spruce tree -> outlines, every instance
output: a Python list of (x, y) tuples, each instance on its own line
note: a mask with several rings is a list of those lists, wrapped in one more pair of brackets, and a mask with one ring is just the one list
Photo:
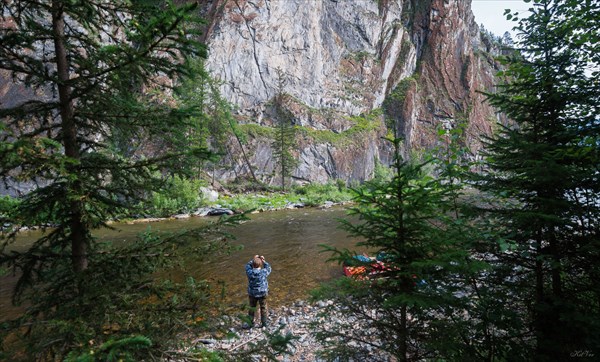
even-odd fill
[[(69, 241), (70, 245), (61, 245), (70, 251), (74, 271), (85, 271), (87, 250), (91, 245), (90, 229), (101, 226), (123, 206), (122, 201), (134, 196), (134, 191), (148, 189), (151, 171), (162, 166), (176, 168), (175, 160), (188, 152), (181, 128), (184, 114), (167, 103), (174, 79), (186, 74), (186, 58), (204, 54), (204, 49), (184, 27), (192, 7), (160, 6), (151, 2), (56, 1), (42, 4), (35, 1), (13, 1), (2, 5), (4, 21), (15, 25), (1, 29), (0, 68), (8, 71), (15, 87), (25, 87), (30, 98), (0, 110), (3, 122), (1, 175), (8, 189), (20, 182), (37, 182), (40, 186), (26, 196), (19, 222), (26, 225), (39, 224), (38, 215), (55, 215), (58, 220), (49, 220), (62, 226), (52, 234)], [(125, 151), (114, 144), (113, 137), (130, 140), (142, 139), (164, 147), (162, 152), (146, 153), (124, 158)]]
[[(519, 21), (517, 28), (521, 36), (516, 46), (520, 53), (506, 58), (508, 69), (503, 75), (507, 83), (500, 86), (497, 93), (488, 95), (490, 102), (512, 120), (511, 125), (501, 126), (497, 136), (487, 140), (485, 155), (488, 174), (478, 178), (478, 187), (496, 198), (495, 206), (487, 210), (489, 219), (497, 220), (506, 240), (513, 244), (510, 251), (497, 253), (498, 259), (512, 275), (504, 281), (513, 285), (511, 297), (516, 300), (531, 300), (528, 319), (532, 320), (533, 345), (530, 356), (540, 360), (566, 360), (579, 351), (598, 355), (598, 336), (600, 317), (598, 270), (600, 215), (600, 203), (598, 175), (600, 137), (598, 108), (600, 92), (598, 81), (600, 66), (598, 34), (600, 29), (599, 7), (592, 1), (539, 0), (534, 2), (530, 15)], [(524, 327), (521, 333), (526, 336), (529, 331)], [(517, 16), (507, 11), (508, 19)]]
[[(176, 6), (171, 1), (105, 0), (81, 1), (46, 1), (17, 0), (2, 2), (0, 34), (0, 75), (10, 78), (12, 87), (25, 99), (4, 99), (0, 109), (0, 174), (4, 188), (19, 200), (2, 221), (11, 225), (2, 232), (1, 265), (12, 269), (19, 279), (14, 294), (14, 303), (25, 302), (28, 308), (24, 316), (3, 325), (3, 335), (23, 336), (31, 359), (62, 359), (69, 350), (94, 349), (104, 340), (140, 333), (152, 337), (155, 348), (160, 348), (159, 340), (177, 332), (177, 320), (198, 312), (199, 302), (208, 288), (190, 279), (183, 295), (179, 284), (153, 281), (152, 275), (162, 267), (177, 264), (179, 252), (206, 254), (217, 249), (218, 241), (197, 230), (192, 238), (181, 235), (164, 238), (148, 235), (131, 245), (117, 246), (97, 242), (91, 232), (126, 213), (143, 198), (161, 187), (163, 174), (184, 174), (190, 157), (199, 161), (207, 156), (205, 148), (190, 144), (191, 111), (179, 106), (172, 98), (175, 85), (189, 74), (189, 60), (205, 56), (205, 47), (197, 41), (195, 5)], [(49, 226), (38, 240), (24, 248), (12, 245), (19, 229), (24, 226)], [(186, 242), (205, 239), (199, 247), (189, 249)], [(31, 189), (20, 194), (23, 185)]]
[(298, 162), (291, 153), (296, 145), (296, 132), (292, 122), (293, 118), (290, 112), (285, 107), (285, 102), (286, 96), (283, 91), (285, 83), (281, 69), (277, 69), (278, 79), (278, 92), (274, 100), (277, 120), (274, 139), (271, 144), (273, 151), (273, 157), (278, 165), (281, 178), (281, 184), (282, 190), (285, 190), (286, 182), (286, 178), (290, 177)]
[[(355, 190), (355, 206), (350, 209), (351, 218), (343, 220), (343, 227), (353, 236), (362, 239), (355, 245), (379, 257), (383, 264), (375, 264), (371, 261), (357, 264), (364, 266), (366, 279), (343, 278), (323, 288), (321, 297), (334, 299), (335, 303), (326, 314), (341, 310), (347, 322), (333, 323), (333, 327), (317, 325), (316, 330), (321, 341), (328, 346), (327, 352), (332, 356), (340, 355), (359, 359), (384, 360), (391, 354), (400, 361), (415, 360), (426, 358), (445, 358), (452, 356), (448, 351), (450, 344), (465, 344), (461, 340), (436, 341), (432, 340), (440, 321), (451, 315), (453, 310), (460, 314), (459, 306), (466, 307), (457, 293), (464, 285), (463, 274), (479, 272), (481, 266), (470, 262), (468, 244), (471, 233), (466, 225), (461, 225), (462, 216), (453, 214), (455, 198), (462, 186), (458, 183), (444, 182), (427, 174), (426, 170), (433, 160), (429, 157), (426, 162), (404, 161), (399, 155), (400, 141), (394, 139), (396, 154), (393, 165), (394, 177), (389, 181), (370, 181), (362, 188)], [(334, 255), (333, 259), (342, 262), (354, 261), (353, 251), (328, 248)], [(452, 355), (464, 358), (477, 358), (477, 354), (464, 352)], [(450, 324), (447, 320), (443, 329), (449, 329)]]
[(428, 157), (432, 158), (433, 172), (444, 194), (435, 219), (436, 225), (444, 231), (440, 236), (447, 251), (437, 257), (446, 262), (438, 264), (444, 272), (439, 272), (431, 283), (435, 285), (436, 295), (444, 301), (427, 313), (427, 338), (421, 342), (422, 349), (430, 356), (447, 360), (520, 360), (526, 345), (522, 338), (514, 338), (521, 330), (524, 314), (515, 311), (522, 310), (523, 302), (512, 299), (512, 309), (507, 309), (504, 300), (513, 291), (498, 281), (507, 279), (506, 269), (494, 268), (496, 261), (489, 252), (499, 247), (490, 240), (507, 247), (498, 237), (497, 225), (480, 215), (476, 205), (481, 203), (480, 195), (469, 187), (470, 172), (478, 165), (473, 159), (473, 154), (465, 140), (466, 123), (458, 121), (449, 127), (442, 125), (438, 131), (440, 145), (433, 149)]
[[(202, 58), (192, 62), (193, 76), (186, 79), (178, 93), (178, 98), (183, 104), (196, 110), (192, 115), (193, 119), (191, 123), (194, 127), (190, 131), (188, 137), (191, 143), (202, 147), (206, 147), (217, 156), (227, 155), (231, 162), (237, 161), (234, 156), (234, 150), (231, 145), (231, 139), (235, 138), (243, 157), (244, 162), (254, 181), (258, 183), (252, 166), (249, 161), (244, 147), (245, 139), (245, 134), (241, 132), (236, 121), (233, 116), (230, 103), (222, 96), (219, 90), (221, 83), (212, 77), (205, 67)], [(214, 184), (217, 157), (212, 160), (213, 171), (212, 182)], [(203, 169), (202, 165), (191, 165), (199, 171)], [(236, 170), (235, 165), (224, 165), (225, 167), (229, 166)]]

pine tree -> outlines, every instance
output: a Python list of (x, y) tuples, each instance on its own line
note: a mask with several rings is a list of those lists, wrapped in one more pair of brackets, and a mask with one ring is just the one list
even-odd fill
[[(500, 201), (489, 212), (489, 217), (498, 221), (506, 239), (513, 243), (512, 251), (499, 253), (498, 257), (512, 274), (511, 281), (519, 286), (512, 298), (532, 301), (530, 317), (533, 325), (536, 358), (540, 360), (566, 360), (575, 351), (598, 351), (599, 346), (597, 338), (600, 319), (598, 268), (600, 220), (598, 174), (600, 137), (598, 108), (600, 92), (598, 81), (600, 66), (598, 34), (600, 29), (600, 13), (593, 1), (575, 1), (535, 0), (530, 16), (519, 21), (520, 40), (517, 45), (521, 56), (512, 55), (507, 58), (508, 69), (504, 74), (508, 82), (500, 87), (498, 93), (489, 95), (490, 102), (514, 121), (510, 126), (502, 126), (498, 135), (489, 140), (486, 149), (486, 164), (491, 173), (477, 180), (480, 189), (490, 193)], [(506, 12), (509, 19), (516, 15)]]
[(273, 156), (279, 166), (279, 170), (281, 177), (281, 184), (282, 190), (285, 190), (285, 182), (286, 178), (290, 177), (298, 162), (294, 157), (292, 152), (296, 144), (295, 138), (296, 132), (292, 122), (292, 115), (284, 106), (286, 96), (283, 91), (285, 83), (283, 76), (283, 72), (278, 67), (277, 71), (278, 77), (278, 92), (275, 98), (275, 103), (277, 122), (274, 139), (271, 145), (273, 150)]
[[(11, 230), (3, 230), (0, 264), (12, 268), (19, 279), (14, 296), (15, 302), (27, 301), (27, 313), (12, 323), (4, 325), (6, 333), (25, 332), (29, 351), (40, 359), (63, 358), (70, 349), (84, 348), (111, 335), (142, 333), (158, 338), (176, 333), (174, 312), (192, 313), (198, 309), (198, 299), (207, 289), (190, 280), (187, 297), (179, 294), (181, 287), (172, 283), (154, 283), (151, 277), (159, 268), (177, 263), (175, 256), (182, 251), (204, 253), (215, 250), (217, 244), (204, 233), (196, 232), (196, 237), (207, 240), (200, 248), (186, 249), (187, 237), (158, 238), (150, 235), (133, 244), (121, 247), (97, 243), (91, 230), (106, 226), (107, 221), (118, 217), (162, 185), (161, 173), (184, 174), (188, 158), (203, 160), (207, 155), (206, 149), (189, 144), (189, 130), (194, 128), (189, 110), (177, 106), (172, 97), (176, 83), (190, 74), (189, 59), (205, 56), (205, 47), (197, 42), (195, 5), (176, 6), (171, 1), (105, 0), (83, 1), (48, 1), (16, 0), (2, 2), (0, 28), (0, 69), (26, 99), (5, 100), (0, 109), (0, 175), (6, 189), (17, 196), (20, 185), (31, 185), (31, 191), (20, 195), (18, 206), (12, 209), (4, 221), (11, 223)], [(11, 243), (21, 226), (53, 226), (28, 248), (14, 248)], [(166, 302), (159, 307), (149, 300)], [(113, 323), (119, 325), (119, 331), (110, 329)], [(173, 299), (163, 300), (163, 295), (171, 295)]]

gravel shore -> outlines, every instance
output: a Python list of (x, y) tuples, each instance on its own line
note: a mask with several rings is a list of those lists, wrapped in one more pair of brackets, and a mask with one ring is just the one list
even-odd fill
[[(217, 338), (213, 335), (200, 336), (189, 343), (185, 349), (180, 351), (183, 355), (203, 349), (216, 352), (222, 352), (235, 360), (239, 355), (241, 359), (257, 362), (268, 361), (265, 355), (265, 344), (269, 337), (278, 331), (283, 336), (290, 334), (294, 337), (286, 353), (272, 355), (277, 361), (288, 362), (306, 362), (310, 361), (321, 362), (327, 361), (319, 354), (325, 348), (315, 337), (314, 332), (311, 328), (311, 323), (317, 322), (320, 329), (333, 329), (339, 332), (341, 325), (350, 323), (351, 328), (361, 328), (362, 323), (336, 306), (332, 300), (323, 300), (312, 303), (300, 300), (287, 305), (269, 310), (269, 326), (265, 328), (256, 327), (244, 330), (242, 321), (236, 316), (225, 316), (221, 326), (229, 330), (224, 338)], [(394, 362), (395, 358), (373, 347), (379, 343), (375, 340), (364, 344), (351, 339), (340, 343), (352, 348), (361, 346), (363, 353), (356, 361), (371, 361)], [(259, 322), (254, 324), (260, 326)], [(372, 336), (378, 335), (374, 332)], [(258, 322), (258, 312), (256, 317)], [(257, 350), (261, 351), (253, 354)]]
[[(243, 329), (242, 322), (235, 318), (230, 318), (235, 321), (228, 331), (235, 337), (219, 339), (208, 336), (196, 339), (189, 348), (196, 348), (201, 347), (213, 351), (222, 351), (228, 353), (245, 351), (245, 349), (266, 339), (268, 334), (279, 330), (282, 335), (290, 333), (295, 337), (288, 350), (289, 354), (277, 356), (277, 360), (287, 362), (320, 361), (317, 351), (322, 347), (310, 331), (309, 324), (316, 321), (326, 322), (324, 317), (319, 315), (320, 310), (333, 303), (332, 301), (319, 301), (313, 304), (301, 300), (293, 303), (289, 306), (285, 306), (269, 310), (269, 327), (259, 329), (260, 323), (256, 323), (256, 327), (249, 329)], [(261, 357), (257, 356), (254, 360), (261, 361)]]

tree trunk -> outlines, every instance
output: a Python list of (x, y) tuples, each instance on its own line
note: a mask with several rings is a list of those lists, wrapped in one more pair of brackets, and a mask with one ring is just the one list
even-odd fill
[(407, 308), (404, 304), (400, 310), (400, 330), (398, 335), (399, 339), (398, 351), (399, 353), (397, 357), (399, 362), (404, 362), (408, 361), (407, 350), (407, 341), (408, 337), (407, 328)]
[(284, 119), (280, 120), (281, 124), (280, 123), (281, 131), (280, 135), (281, 159), (281, 181), (282, 191), (286, 192), (285, 191), (285, 180), (286, 172), (285, 164), (287, 160), (286, 161), (284, 134), (284, 129), (285, 125), (284, 124), (285, 120)]
[(248, 159), (242, 143), (236, 132), (234, 128), (231, 120), (229, 120), (229, 124), (231, 129), (234, 136), (238, 142), (245, 162), (248, 167), (252, 177), (254, 181), (258, 184), (259, 182), (255, 175), (251, 165)]
[(552, 280), (552, 288), (554, 297), (560, 299), (562, 298), (562, 279), (561, 274), (562, 270), (561, 261), (561, 257), (556, 236), (553, 232), (550, 238), (550, 251), (552, 255), (553, 264), (551, 268)]
[(545, 297), (544, 286), (544, 279), (543, 262), (540, 258), (542, 256), (542, 240), (541, 231), (538, 231), (536, 243), (535, 280), (536, 278), (535, 295), (536, 306), (535, 315), (535, 333), (537, 341), (536, 344), (536, 356), (542, 356), (547, 354), (547, 345), (548, 331), (547, 320), (548, 314), (545, 310), (547, 307), (547, 298)]
[[(76, 172), (77, 164), (80, 159), (79, 148), (77, 137), (77, 127), (75, 123), (73, 102), (71, 98), (72, 90), (69, 84), (70, 75), (64, 30), (65, 25), (62, 1), (54, 0), (52, 4), (52, 25), (56, 59), (58, 84), (59, 106), (63, 144), (66, 156), (76, 163), (67, 165), (70, 176)], [(87, 268), (87, 250), (85, 226), (82, 221), (83, 217), (83, 206), (79, 198), (81, 194), (81, 184), (75, 174), (75, 180), (68, 184), (66, 194), (71, 210), (70, 219), (71, 258), (74, 271), (78, 272)]]

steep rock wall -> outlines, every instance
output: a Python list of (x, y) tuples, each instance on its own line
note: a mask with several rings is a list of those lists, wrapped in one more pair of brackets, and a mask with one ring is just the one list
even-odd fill
[(480, 92), (493, 92), (495, 83), (495, 73), (500, 69), (492, 57), (497, 50), (488, 48), (482, 43), (481, 36), (470, 9), (470, 1), (455, 1), (433, 0), (426, 9), (416, 13), (413, 26), (414, 38), (423, 39), (418, 72), (418, 81), (413, 82), (406, 92), (406, 98), (401, 110), (395, 117), (398, 121), (399, 133), (406, 138), (406, 144), (409, 149), (424, 149), (436, 144), (438, 138), (436, 130), (439, 126), (448, 129), (456, 127), (460, 123), (466, 123), (465, 144), (471, 149), (474, 156), (481, 146), (479, 139), (482, 134), (490, 134), (497, 117), (493, 108), (485, 102), (485, 96)]
[[(359, 114), (379, 105), (383, 101), (389, 75), (395, 64), (405, 30), (399, 26), (402, 2), (391, 3), (384, 9), (379, 8), (376, 1), (321, 1), (289, 0), (285, 1), (261, 0), (255, 1), (231, 0), (223, 3), (221, 21), (213, 27), (209, 40), (210, 50), (208, 64), (214, 75), (224, 81), (223, 95), (240, 107), (240, 111), (250, 114), (261, 111), (261, 107), (275, 96), (278, 80), (277, 69), (282, 69), (286, 86), (285, 91), (309, 107), (334, 109), (349, 114)], [(414, 68), (414, 60), (406, 62), (410, 74)], [(358, 85), (368, 85), (368, 90), (364, 89)]]
[[(479, 147), (479, 135), (490, 133), (496, 115), (478, 91), (493, 90), (496, 64), (482, 44), (479, 30), (473, 19), (469, 0), (314, 0), (213, 0), (205, 4), (210, 10), (206, 38), (210, 50), (207, 65), (214, 76), (223, 82), (221, 89), (224, 96), (234, 104), (241, 123), (272, 127), (277, 116), (271, 105), (280, 83), (284, 83), (283, 91), (287, 96), (285, 106), (293, 116), (293, 123), (299, 127), (298, 146), (294, 151), (300, 163), (294, 173), (294, 179), (311, 182), (325, 182), (330, 179), (365, 180), (372, 176), (376, 160), (389, 161), (390, 147), (379, 139), (391, 128), (404, 137), (404, 152), (407, 156), (413, 149), (425, 149), (435, 146), (438, 141), (436, 134), (439, 127), (452, 128), (465, 121), (467, 131), (465, 142), (475, 153)], [(274, 164), (268, 136), (250, 136), (247, 146), (251, 166), (263, 180), (273, 180)], [(367, 127), (355, 118), (382, 106), (387, 97), (386, 112), (369, 118)], [(219, 172), (219, 177), (227, 179), (247, 172), (247, 165), (237, 161), (237, 169)], [(322, 137), (332, 132), (334, 137)]]

